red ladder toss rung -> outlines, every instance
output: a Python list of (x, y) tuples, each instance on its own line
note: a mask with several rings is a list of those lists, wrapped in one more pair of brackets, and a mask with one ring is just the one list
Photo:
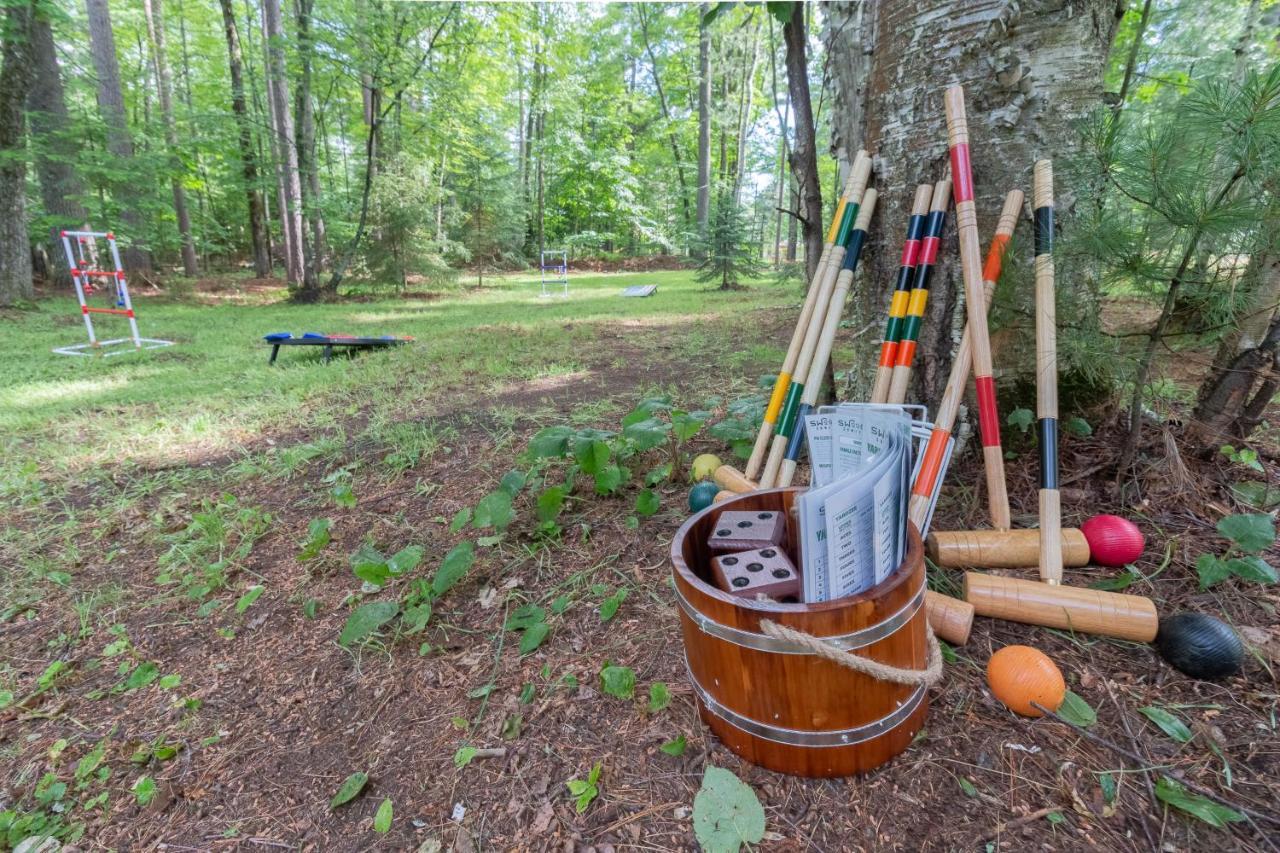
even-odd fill
[(93, 313), (120, 315), (134, 317), (133, 309), (119, 309), (101, 308), (86, 306), (82, 306), (82, 313), (86, 314)]
[(77, 269), (72, 271), (73, 275), (77, 274), (89, 277), (98, 277), (114, 279), (123, 279), (124, 275), (123, 271), (94, 270)]

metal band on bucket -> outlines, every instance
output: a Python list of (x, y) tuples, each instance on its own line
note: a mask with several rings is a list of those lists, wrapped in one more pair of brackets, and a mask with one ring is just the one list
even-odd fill
[(820, 731), (791, 729), (761, 722), (744, 716), (722, 705), (698, 682), (689, 666), (686, 655), (686, 667), (691, 684), (703, 707), (729, 725), (755, 737), (790, 746), (814, 748), (844, 747), (863, 742), (887, 733), (895, 728), (915, 712), (926, 696), (925, 686), (918, 686), (907, 699), (885, 717), (865, 725), (847, 729)]
[[(777, 639), (762, 634), (744, 630), (717, 622), (698, 610), (686, 599), (677, 585), (675, 589), (677, 602), (683, 611), (703, 633), (739, 646), (756, 650), (784, 654), (808, 655), (813, 653), (803, 646), (787, 640)], [(924, 584), (900, 610), (878, 623), (848, 634), (821, 637), (821, 639), (839, 650), (847, 651), (865, 647), (889, 636), (910, 621), (924, 603)]]

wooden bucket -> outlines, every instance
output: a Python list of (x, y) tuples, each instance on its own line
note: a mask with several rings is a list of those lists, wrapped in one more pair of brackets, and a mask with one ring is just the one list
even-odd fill
[(820, 637), (865, 657), (905, 669), (925, 669), (927, 660), (923, 545), (913, 525), (909, 530), (909, 545), (904, 563), (879, 585), (857, 596), (818, 604), (762, 602), (730, 596), (712, 583), (707, 539), (722, 512), (740, 510), (782, 511), (788, 519), (788, 535), (782, 545), (798, 567), (792, 504), (802, 489), (790, 488), (747, 493), (707, 508), (687, 520), (672, 541), (671, 558), (689, 676), (703, 719), (727, 747), (750, 762), (778, 772), (811, 777), (837, 777), (870, 771), (903, 751), (923, 725), (927, 712), (927, 688), (886, 683), (808, 653), (794, 643), (766, 636), (759, 627), (762, 618)]

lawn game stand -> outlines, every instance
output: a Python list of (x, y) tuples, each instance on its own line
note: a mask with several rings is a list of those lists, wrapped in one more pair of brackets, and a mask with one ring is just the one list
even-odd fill
[[(541, 282), (540, 297), (551, 297), (555, 296), (568, 297), (569, 293), (569, 283), (567, 273), (567, 250), (542, 250), (540, 260)], [(561, 292), (556, 292), (558, 287)]]

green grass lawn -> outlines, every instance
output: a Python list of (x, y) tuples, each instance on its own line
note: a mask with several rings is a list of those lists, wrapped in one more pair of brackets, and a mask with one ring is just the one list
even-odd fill
[[(748, 311), (796, 303), (795, 289), (762, 283), (744, 291), (719, 292), (695, 281), (689, 271), (572, 276), (569, 298), (540, 298), (536, 275), (487, 279), (485, 288), (450, 292), (436, 298), (402, 298), (308, 306), (268, 300), (260, 304), (201, 304), (193, 300), (139, 299), (137, 307), (142, 335), (176, 341), (172, 348), (100, 359), (56, 355), (50, 348), (86, 339), (73, 300), (47, 300), (37, 310), (9, 316), (0, 349), (6, 368), (0, 380), (0, 428), (8, 438), (6, 474), (33, 457), (42, 465), (69, 470), (110, 461), (182, 459), (237, 445), (267, 430), (277, 431), (361, 413), (393, 415), (399, 403), (449, 394), (461, 408), (471, 399), (513, 383), (574, 373), (608, 353), (597, 340), (603, 326), (619, 328), (642, 348), (661, 340), (663, 327), (692, 325), (667, 356), (696, 359), (703, 348), (733, 349), (728, 330)], [(276, 366), (268, 366), (262, 335), (274, 331), (412, 335), (413, 346), (321, 362), (319, 349), (282, 349)], [(657, 283), (657, 295), (643, 299), (620, 297), (623, 286)], [(100, 337), (117, 337), (120, 319), (100, 320)], [(762, 355), (750, 349), (741, 358)]]

